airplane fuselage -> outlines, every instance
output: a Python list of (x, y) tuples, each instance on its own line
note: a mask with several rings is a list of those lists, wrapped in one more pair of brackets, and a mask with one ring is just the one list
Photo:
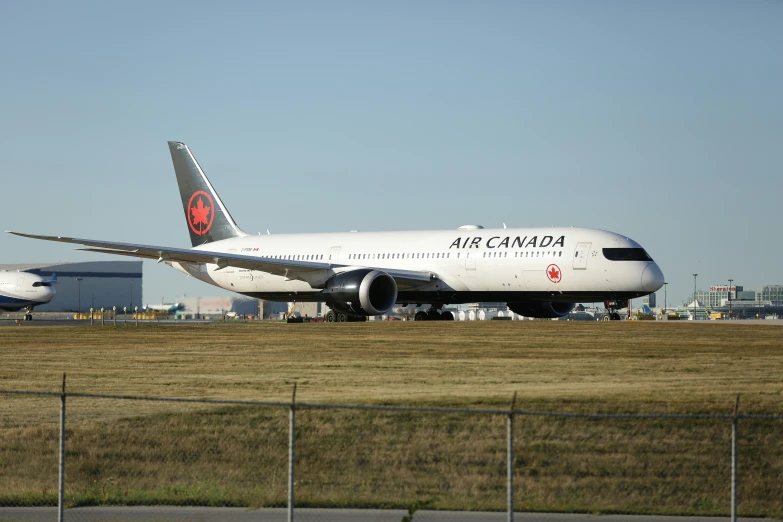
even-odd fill
[(49, 279), (44, 278), (34, 274), (14, 271), (2, 271), (0, 275), (0, 310), (7, 311), (17, 311), (48, 303), (55, 295), (55, 290)]
[[(397, 303), (459, 303), (481, 301), (512, 301), (532, 298), (558, 302), (593, 302), (640, 297), (658, 289), (664, 278), (657, 265), (650, 259), (610, 260), (604, 253), (604, 249), (630, 249), (634, 252), (643, 249), (638, 243), (621, 235), (600, 230), (579, 228), (526, 228), (522, 229), (468, 229), (433, 231), (325, 233), (321, 234), (295, 234), (237, 237), (209, 243), (204, 250), (296, 261), (313, 261), (341, 265), (334, 273), (345, 272), (369, 266), (382, 270), (391, 269), (433, 272), (438, 278), (414, 289), (399, 288)], [(260, 271), (231, 267), (219, 269), (217, 265), (169, 263), (174, 267), (197, 278), (227, 290), (270, 300), (324, 301), (321, 290), (301, 280), (292, 280)]]

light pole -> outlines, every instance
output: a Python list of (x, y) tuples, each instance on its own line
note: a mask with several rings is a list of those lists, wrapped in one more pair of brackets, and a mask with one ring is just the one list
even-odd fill
[(664, 282), (664, 290), (665, 294), (664, 307), (664, 314), (668, 313), (667, 312), (667, 288), (668, 282)]
[(133, 279), (131, 279), (130, 282), (130, 305), (132, 308), (133, 304)]
[(698, 273), (693, 273), (694, 281), (693, 302), (693, 319), (696, 320), (696, 284)]
[(77, 282), (78, 296), (78, 300), (77, 311), (80, 315), (81, 311), (80, 302), (80, 284), (83, 279), (81, 276), (78, 276), (75, 278)]
[(728, 299), (729, 301), (729, 319), (733, 318), (732, 317), (732, 287), (733, 279), (729, 279)]

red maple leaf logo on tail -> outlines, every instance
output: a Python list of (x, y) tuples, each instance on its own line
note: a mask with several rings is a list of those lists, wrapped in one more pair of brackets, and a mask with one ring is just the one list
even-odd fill
[(559, 283), (562, 277), (560, 269), (557, 265), (552, 264), (547, 267), (547, 277), (554, 283)]
[(190, 209), (192, 214), (192, 222), (194, 225), (198, 225), (202, 224), (206, 225), (209, 223), (207, 218), (210, 210), (211, 210), (211, 206), (204, 206), (202, 198), (199, 198), (196, 205)]
[(188, 206), (190, 213), (188, 221), (190, 227), (193, 232), (198, 235), (203, 235), (207, 233), (211, 227), (214, 217), (214, 212), (213, 210), (214, 204), (211, 197), (205, 191), (198, 191), (191, 196)]

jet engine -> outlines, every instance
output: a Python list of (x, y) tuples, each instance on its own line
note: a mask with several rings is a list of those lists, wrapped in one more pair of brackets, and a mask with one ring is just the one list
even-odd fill
[(508, 303), (508, 306), (511, 311), (524, 317), (541, 318), (559, 318), (565, 316), (574, 309), (576, 303), (568, 303), (541, 301), (528, 301), (519, 303)]
[(370, 269), (359, 269), (338, 274), (332, 277), (327, 281), (323, 292), (325, 300), (330, 308), (348, 314), (363, 316), (381, 315), (387, 312), (392, 308), (396, 301), (398, 293), (397, 285), (393, 277), (382, 271)]

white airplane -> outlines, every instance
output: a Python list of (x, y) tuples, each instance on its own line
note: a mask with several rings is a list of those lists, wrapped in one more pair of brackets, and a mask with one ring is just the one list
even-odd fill
[(7, 311), (16, 311), (25, 310), (25, 320), (31, 320), (34, 307), (50, 302), (56, 294), (53, 284), (57, 282), (56, 274), (52, 274), (51, 278), (47, 279), (34, 274), (17, 271), (0, 271), (0, 310)]
[(185, 305), (181, 303), (176, 303), (168, 304), (162, 303), (160, 304), (155, 304), (151, 305), (149, 304), (144, 307), (144, 310), (149, 311), (160, 311), (169, 313), (173, 313), (184, 309)]
[(251, 297), (275, 301), (326, 302), (331, 310), (325, 320), (343, 322), (384, 314), (396, 304), (432, 304), (432, 309), (416, 312), (415, 320), (453, 319), (453, 313), (438, 311), (446, 304), (488, 301), (506, 302), (511, 310), (526, 317), (552, 318), (565, 316), (578, 302), (603, 302), (611, 309), (626, 308), (628, 300), (657, 291), (664, 283), (662, 271), (638, 243), (617, 233), (581, 228), (485, 229), (476, 225), (460, 226), (457, 230), (266, 235), (249, 235), (239, 228), (185, 143), (168, 142), (193, 249), (10, 232), (19, 236), (84, 245), (86, 251), (153, 259), (210, 284)]

